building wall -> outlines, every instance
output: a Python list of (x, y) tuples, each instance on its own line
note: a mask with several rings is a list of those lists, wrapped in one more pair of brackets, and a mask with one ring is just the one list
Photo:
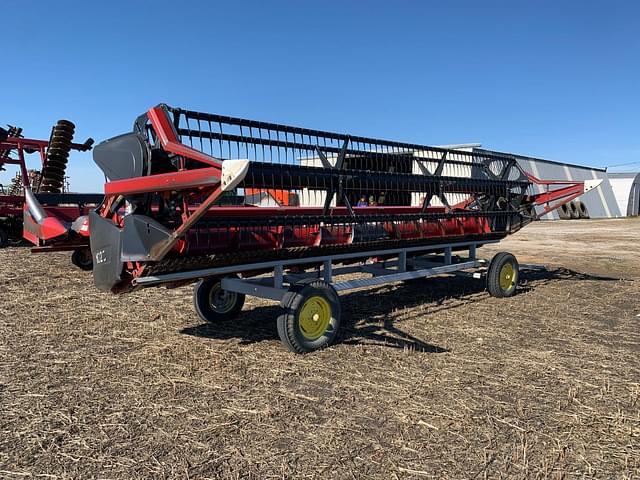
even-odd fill
[(629, 199), (629, 195), (634, 179), (630, 177), (625, 178), (610, 178), (610, 182), (612, 186), (616, 200), (619, 206), (620, 212), (626, 214), (628, 207)]
[[(324, 205), (326, 198), (326, 191), (316, 190), (305, 188), (300, 190), (294, 190), (294, 193), (298, 194), (301, 207), (319, 207)], [(300, 166), (311, 167), (322, 167), (322, 160), (318, 157), (304, 157), (299, 159)], [(337, 160), (337, 155), (328, 155), (326, 160), (334, 167)], [(331, 203), (331, 207), (336, 207), (336, 194)]]
[[(594, 179), (604, 179), (599, 187), (583, 195), (579, 198), (586, 206), (592, 218), (613, 218), (622, 216), (610, 183), (605, 172), (597, 169), (593, 169), (543, 161), (539, 161), (534, 159), (518, 159), (519, 163), (525, 171), (529, 172), (541, 179), (546, 180), (574, 180), (576, 181)], [(556, 211), (553, 211), (544, 218), (553, 219), (559, 219), (558, 215)], [(538, 187), (538, 191), (542, 191), (542, 187)]]
[(630, 215), (635, 216), (640, 214), (640, 173), (615, 173), (609, 175), (609, 181), (613, 189), (615, 197), (622, 215)]

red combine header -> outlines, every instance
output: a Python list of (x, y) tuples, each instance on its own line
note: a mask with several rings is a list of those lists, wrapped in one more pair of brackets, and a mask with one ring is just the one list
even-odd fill
[[(209, 322), (234, 317), (241, 309), (246, 293), (276, 300), (285, 308), (277, 323), (282, 343), (295, 352), (306, 352), (325, 346), (335, 338), (340, 321), (339, 291), (448, 273), (481, 272), (487, 279), (487, 289), (495, 296), (512, 296), (518, 280), (518, 263), (511, 253), (497, 254), (489, 264), (476, 257), (477, 247), (499, 241), (552, 209), (594, 187), (596, 183), (543, 181), (526, 174), (512, 156), (468, 152), (367, 138), (197, 112), (159, 105), (137, 119), (133, 131), (96, 145), (93, 158), (107, 177), (104, 202), (89, 216), (95, 285), (102, 290), (120, 293), (154, 285), (177, 286), (198, 281), (193, 298), (199, 317)], [(341, 274), (368, 273), (372, 278), (337, 279)], [(533, 194), (532, 184), (545, 185), (545, 193)], [(263, 194), (274, 200), (263, 204), (254, 200)], [(464, 259), (454, 252), (466, 252)]]
[[(36, 246), (32, 251), (55, 251), (66, 250), (74, 252), (72, 259), (75, 264), (84, 269), (91, 269), (91, 261), (87, 214), (101, 202), (103, 196), (99, 194), (87, 194), (69, 193), (66, 188), (66, 167), (70, 150), (87, 151), (91, 149), (94, 140), (89, 139), (83, 144), (73, 144), (74, 124), (65, 120), (60, 120), (53, 128), (49, 141), (23, 138), (22, 129), (15, 127), (0, 130), (0, 170), (4, 170), (5, 165), (16, 165), (19, 170), (7, 192), (0, 192), (0, 246), (6, 246), (11, 238), (18, 238), (22, 236)], [(27, 170), (26, 155), (38, 153), (40, 158), (41, 170)]]

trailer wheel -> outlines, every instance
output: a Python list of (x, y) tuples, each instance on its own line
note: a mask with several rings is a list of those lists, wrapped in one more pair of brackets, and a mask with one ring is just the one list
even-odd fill
[(71, 258), (72, 263), (76, 266), (82, 270), (87, 271), (91, 271), (93, 268), (93, 259), (90, 248), (81, 248), (73, 251)]
[(229, 320), (235, 318), (241, 312), (245, 299), (245, 295), (239, 293), (222, 290), (220, 278), (212, 278), (202, 280), (195, 286), (193, 296), (194, 307), (199, 317), (204, 321), (214, 323)]
[(489, 266), (487, 274), (487, 289), (490, 295), (500, 298), (509, 297), (515, 293), (519, 276), (519, 266), (515, 256), (507, 252), (500, 252), (494, 256)]
[(297, 283), (292, 287), (283, 301), (285, 311), (278, 317), (277, 322), (278, 333), (283, 344), (291, 351), (297, 353), (306, 353), (326, 347), (335, 340), (340, 325), (341, 311), (339, 298), (335, 290), (328, 283), (318, 280)]
[(4, 248), (8, 246), (9, 241), (9, 237), (8, 230), (2, 225), (0, 225), (0, 248)]

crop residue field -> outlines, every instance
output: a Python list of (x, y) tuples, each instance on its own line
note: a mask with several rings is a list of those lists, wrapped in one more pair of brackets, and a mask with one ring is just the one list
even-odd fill
[(35, 255), (24, 246), (0, 250), (0, 478), (268, 478), (561, 478), (579, 476), (631, 478), (640, 476), (640, 219), (629, 220), (541, 222), (531, 225), (498, 246), (480, 250), (487, 256), (498, 250), (512, 251), (522, 263), (543, 264), (547, 270), (523, 272), (520, 292), (509, 300), (489, 297), (481, 281), (449, 277), (361, 290), (343, 296), (343, 333), (334, 347), (302, 357), (288, 353), (278, 342), (275, 321), (277, 305), (249, 298), (239, 319), (219, 325), (202, 325), (191, 306), (191, 288), (143, 290), (124, 297), (100, 293), (93, 288), (91, 274), (73, 268), (67, 254)]

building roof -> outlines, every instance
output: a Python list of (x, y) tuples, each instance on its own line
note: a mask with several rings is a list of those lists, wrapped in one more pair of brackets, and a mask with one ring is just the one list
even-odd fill
[(640, 172), (612, 172), (608, 173), (608, 178), (634, 178), (639, 177), (640, 179)]
[(506, 155), (511, 156), (517, 159), (529, 161), (540, 162), (557, 165), (566, 166), (573, 168), (602, 172), (606, 172), (606, 168), (593, 167), (589, 166), (557, 161), (527, 156), (511, 153), (485, 149), (481, 148), (474, 148), (474, 151), (482, 152), (491, 154), (492, 153), (502, 155)]

